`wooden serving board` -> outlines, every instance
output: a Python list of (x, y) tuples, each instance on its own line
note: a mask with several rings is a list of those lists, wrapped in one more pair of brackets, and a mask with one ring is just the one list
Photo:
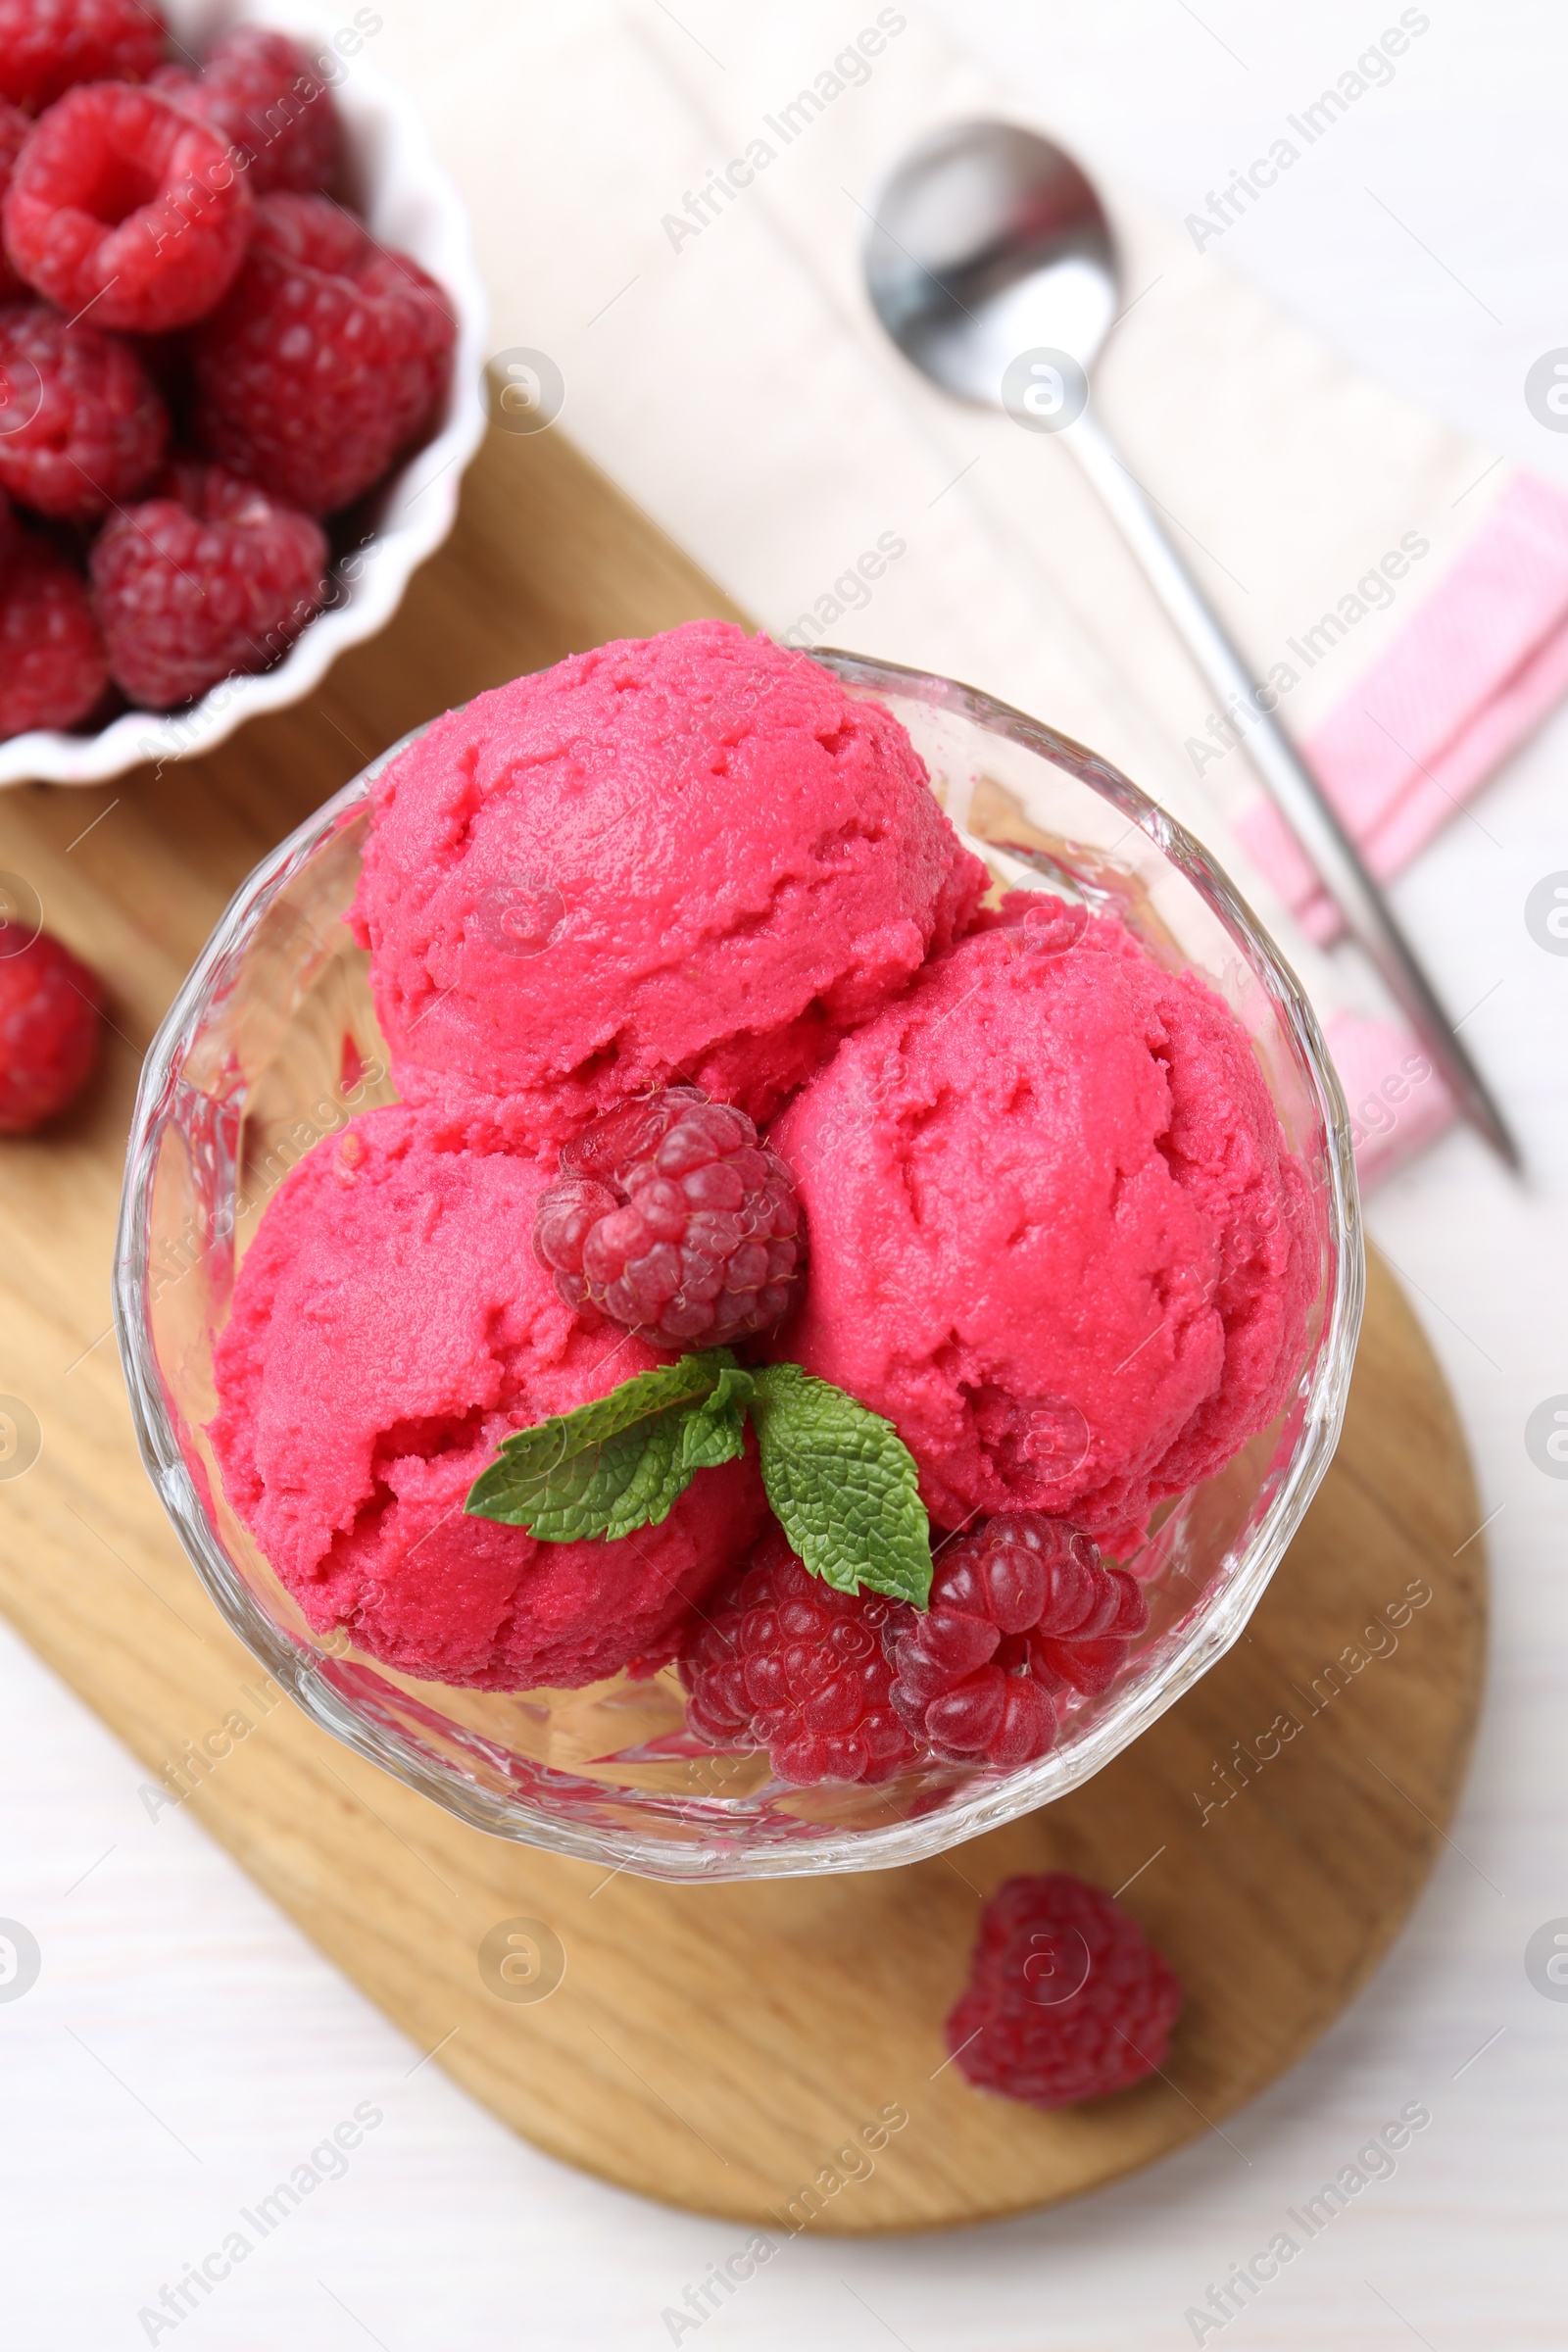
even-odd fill
[[(206, 760), (85, 792), (27, 788), (0, 796), (0, 864), (38, 892), (46, 921), (107, 976), (113, 1023), (101, 1084), (50, 1136), (0, 1147), (0, 1390), (22, 1451), (0, 1446), (0, 1606), (156, 1776), (238, 1708), (255, 1726), (186, 1802), (311, 1936), (473, 2094), (550, 2152), (640, 2192), (769, 2227), (854, 2233), (973, 2222), (1080, 2193), (1138, 2168), (1225, 2120), (1307, 2049), (1348, 2001), (1406, 1916), (1456, 1801), (1476, 1709), (1484, 1644), (1485, 1566), (1462, 1439), (1437, 1368), (1390, 1276), (1376, 1264), (1345, 1441), (1307, 1522), (1243, 1641), (1152, 1732), (1072, 1798), (911, 1869), (813, 1881), (671, 1888), (486, 1838), (356, 1758), (285, 1702), (257, 1706), (258, 1669), (207, 1603), (137, 1460), (110, 1325), (109, 1269), (123, 1145), (141, 1052), (229, 892), (266, 850), (380, 748), (437, 710), (573, 649), (728, 608), (713, 588), (554, 434), (494, 437), (469, 477), (458, 531), (380, 641), (344, 659), (316, 702), (258, 723)], [(1009, 1873), (1061, 1866), (1119, 1889), (1182, 1974), (1189, 1999), (1163, 2078), (1083, 2110), (1048, 2116), (976, 2094), (945, 2061), (941, 2020), (963, 1982), (981, 1897)], [(493, 1956), (513, 1933), (564, 1961), (548, 1998), (504, 1998)]]

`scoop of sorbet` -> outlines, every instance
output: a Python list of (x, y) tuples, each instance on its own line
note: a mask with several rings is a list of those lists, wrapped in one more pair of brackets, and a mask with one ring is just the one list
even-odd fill
[(946, 821), (905, 729), (808, 659), (718, 621), (695, 621), (644, 642), (612, 643), (489, 693), (438, 720), (379, 779), (355, 913), (400, 1092), (411, 1102), (493, 1098), (507, 1131), (554, 1144), (628, 1098), (679, 1078), (761, 1121), (821, 1063), (844, 1034), (876, 1012), (924, 960), (970, 926), (988, 878)]
[(1066, 1518), (1123, 1556), (1144, 1535), (1152, 1506), (1215, 1472), (1282, 1410), (1299, 1370), (1320, 1257), (1305, 1175), (1290, 1152), (1249, 1039), (1225, 1004), (1194, 975), (1161, 969), (1119, 922), (1018, 894), (1004, 916), (931, 963), (904, 997), (854, 1037), (791, 1103), (768, 1137), (792, 1166), (813, 1243), (811, 1284), (777, 1348), (892, 1419), (915, 1458), (928, 1510), (950, 1529), (978, 1514), (1029, 1509)]
[(210, 1432), (229, 1499), (317, 1632), (342, 1627), (368, 1652), (411, 1676), (494, 1689), (578, 1686), (673, 1653), (685, 1613), (756, 1535), (766, 1506), (751, 1457), (699, 1473), (663, 1521), (622, 1540), (547, 1544), (463, 1510), (468, 1489), (509, 1433), (583, 1403), (662, 1359), (631, 1335), (580, 1325), (534, 1258), (529, 1238), (543, 1172), (523, 1159), (459, 1149), (430, 1121), (398, 1106), (368, 1113), (315, 1148), (272, 1198), (239, 1272), (232, 1309), (214, 1357), (220, 1406)]

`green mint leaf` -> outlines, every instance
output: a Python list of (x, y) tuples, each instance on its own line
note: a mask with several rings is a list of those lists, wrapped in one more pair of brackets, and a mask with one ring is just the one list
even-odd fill
[(717, 1348), (633, 1377), (602, 1398), (510, 1436), (467, 1494), (467, 1513), (525, 1528), (540, 1541), (564, 1543), (598, 1537), (612, 1541), (662, 1521), (696, 1474), (741, 1455), (748, 1410), (757, 1428), (763, 1487), (792, 1545), (809, 1571), (844, 1592), (863, 1588), (925, 1606), (931, 1582), (929, 1529), (911, 1458), (892, 1424), (830, 1384), (787, 1363), (743, 1370), (729, 1350)]
[[(595, 1521), (591, 1531), (612, 1541), (662, 1521), (695, 1473), (681, 1462), (683, 1424), (693, 1405), (684, 1400), (666, 1408), (609, 1441), (588, 1505)], [(583, 1512), (580, 1508), (537, 1518), (533, 1532), (544, 1540), (565, 1541), (582, 1531)], [(637, 1447), (628, 1475), (611, 1495), (626, 1468), (629, 1450)], [(559, 1523), (565, 1532), (555, 1538), (544, 1532)]]
[(526, 1529), (540, 1541), (565, 1543), (595, 1536), (612, 1540), (661, 1521), (698, 1469), (739, 1451), (738, 1406), (706, 1418), (694, 1442), (694, 1458), (687, 1460), (686, 1420), (721, 1392), (729, 1399), (738, 1371), (729, 1350), (715, 1348), (635, 1376), (599, 1399), (511, 1435), (469, 1491), (466, 1512)]
[(929, 1597), (932, 1569), (928, 1517), (919, 1497), (914, 1462), (892, 1424), (838, 1389), (792, 1363), (761, 1367), (753, 1374), (752, 1415), (759, 1439), (761, 1473), (770, 1504), (805, 1566), (837, 1590), (852, 1592), (861, 1586), (924, 1608)]
[(724, 1365), (710, 1394), (686, 1409), (682, 1420), (681, 1462), (689, 1471), (716, 1466), (741, 1454), (744, 1448), (746, 1411), (755, 1389), (752, 1376), (737, 1365)]

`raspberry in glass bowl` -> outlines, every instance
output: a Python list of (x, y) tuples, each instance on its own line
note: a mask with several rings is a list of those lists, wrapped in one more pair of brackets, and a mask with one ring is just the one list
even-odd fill
[(535, 1251), (565, 1302), (644, 1335), (655, 1347), (681, 1348), (726, 1345), (762, 1334), (781, 1322), (798, 1297), (806, 1266), (806, 1241), (791, 1170), (762, 1144), (749, 1115), (689, 1087), (666, 1088), (589, 1123), (562, 1152), (560, 1177), (540, 1198), (534, 1227)]

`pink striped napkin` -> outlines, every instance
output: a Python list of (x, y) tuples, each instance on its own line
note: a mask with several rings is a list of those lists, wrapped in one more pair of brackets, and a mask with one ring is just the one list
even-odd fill
[[(1408, 624), (1341, 704), (1309, 733), (1301, 749), (1379, 880), (1391, 879), (1442, 829), (1568, 691), (1568, 496), (1534, 476), (1511, 476), (1475, 538), (1465, 547)], [(1327, 1015), (1326, 1032), (1350, 1104), (1362, 1180), (1373, 1178), (1440, 1133), (1454, 1114), (1450, 1098), (1412, 1036), (1396, 1022), (1373, 1020), (1341, 1010)], [(1260, 800), (1236, 819), (1237, 832), (1313, 940), (1330, 943), (1341, 929), (1337, 910), (1271, 804)]]
[[(1440, 831), (1568, 690), (1568, 495), (1534, 476), (1512, 476), (1483, 525), (1402, 633), (1338, 708), (1310, 733), (1301, 749), (1379, 880), (1393, 877)], [(1240, 819), (1236, 828), (1313, 939), (1327, 943), (1339, 932), (1338, 914), (1271, 805), (1262, 803)]]

